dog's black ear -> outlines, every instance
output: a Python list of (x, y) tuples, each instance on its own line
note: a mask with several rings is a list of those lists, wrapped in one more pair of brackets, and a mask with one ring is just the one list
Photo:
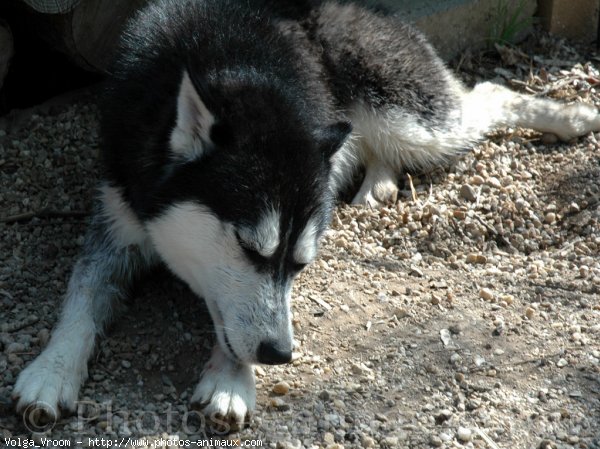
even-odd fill
[(186, 160), (192, 160), (201, 157), (212, 145), (210, 138), (211, 128), (215, 122), (215, 117), (209, 110), (191, 79), (187, 70), (184, 70), (177, 99), (176, 109), (176, 122), (170, 138), (170, 143), (171, 149), (176, 157)]
[(315, 137), (324, 156), (328, 161), (341, 147), (352, 130), (351, 122), (341, 121), (325, 127), (318, 130)]

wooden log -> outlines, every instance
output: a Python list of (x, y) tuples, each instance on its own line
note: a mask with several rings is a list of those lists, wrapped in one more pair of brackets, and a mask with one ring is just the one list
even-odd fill
[(37, 33), (56, 48), (65, 53), (77, 64), (83, 68), (94, 71), (105, 71), (110, 61), (124, 26), (128, 19), (148, 0), (84, 0), (75, 4), (71, 10), (61, 14), (45, 14), (35, 11), (31, 12), (37, 27)]
[[(104, 70), (109, 62), (126, 21), (144, 4), (147, 0), (87, 0), (82, 2), (73, 10), (71, 24), (73, 52), (78, 55), (93, 68)], [(68, 28), (65, 32), (69, 32)]]
[(63, 14), (68, 12), (72, 10), (81, 0), (22, 0), (33, 9), (38, 12), (48, 14)]
[(598, 38), (600, 5), (600, 0), (539, 0), (539, 6), (538, 13), (541, 18), (544, 28), (550, 32), (569, 39), (579, 40), (588, 43), (592, 42)]

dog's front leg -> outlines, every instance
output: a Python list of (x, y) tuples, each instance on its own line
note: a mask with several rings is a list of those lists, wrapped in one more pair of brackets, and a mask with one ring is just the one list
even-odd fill
[(254, 409), (256, 400), (256, 388), (252, 365), (234, 361), (227, 356), (217, 343), (209, 360), (205, 366), (199, 383), (196, 388), (191, 400), (193, 409), (201, 410), (210, 421), (208, 425), (223, 431), (235, 430), (244, 424), (247, 414)]
[(87, 234), (83, 250), (74, 268), (59, 321), (46, 348), (19, 376), (14, 387), (13, 395), (18, 413), (23, 414), (30, 424), (37, 428), (41, 428), (48, 423), (57, 420), (62, 412), (74, 412), (81, 383), (87, 378), (87, 362), (93, 351), (96, 336), (102, 332), (110, 317), (116, 301), (122, 296), (134, 274), (149, 262), (149, 257), (144, 256), (139, 246), (125, 246), (117, 244), (104, 216), (98, 213), (93, 219)]

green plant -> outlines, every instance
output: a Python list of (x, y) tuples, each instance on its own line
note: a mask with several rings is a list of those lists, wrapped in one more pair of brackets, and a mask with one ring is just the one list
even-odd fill
[(497, 6), (495, 14), (492, 20), (492, 25), (489, 40), (490, 46), (497, 44), (514, 44), (519, 34), (533, 24), (533, 17), (525, 15), (525, 11), (527, 4), (527, 0), (519, 0), (518, 4), (513, 8), (514, 3), (509, 0), (499, 0)]

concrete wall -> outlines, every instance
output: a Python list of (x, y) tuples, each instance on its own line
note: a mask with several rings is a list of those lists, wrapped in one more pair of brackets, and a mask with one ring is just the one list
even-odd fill
[(498, 4), (507, 4), (512, 12), (520, 3), (524, 1), (525, 7), (521, 19), (531, 18), (536, 10), (537, 0), (381, 0), (383, 3), (414, 24), (425, 33), (441, 55), (446, 58), (450, 58), (466, 48), (483, 48), (489, 43), (494, 30), (498, 28), (505, 18), (498, 8)]

